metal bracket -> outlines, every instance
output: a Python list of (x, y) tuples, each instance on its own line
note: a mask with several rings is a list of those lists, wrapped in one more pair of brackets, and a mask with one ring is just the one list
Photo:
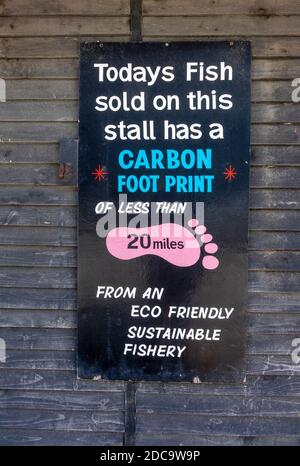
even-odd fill
[(78, 139), (70, 139), (64, 138), (59, 141), (59, 159), (58, 176), (59, 184), (73, 186), (78, 187)]

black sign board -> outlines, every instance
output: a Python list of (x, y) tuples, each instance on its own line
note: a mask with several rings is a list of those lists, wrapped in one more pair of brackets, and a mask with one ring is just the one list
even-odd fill
[(181, 43), (84, 43), (81, 47), (80, 85), (79, 184), (79, 213), (78, 304), (79, 308), (78, 363), (78, 377), (133, 380), (192, 381), (226, 380), (241, 376), (245, 330), (244, 317), (247, 300), (247, 260), (250, 108), (250, 45), (246, 42), (185, 42)]

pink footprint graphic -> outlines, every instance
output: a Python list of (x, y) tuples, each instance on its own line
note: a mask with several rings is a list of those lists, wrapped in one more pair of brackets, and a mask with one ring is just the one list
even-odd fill
[[(200, 258), (201, 254), (201, 247), (204, 243), (204, 250), (207, 254), (202, 258), (202, 264), (205, 269), (212, 270), (216, 269), (219, 265), (219, 261), (213, 254), (218, 251), (218, 246), (211, 242), (213, 238), (211, 234), (206, 233), (206, 227), (199, 224), (198, 219), (191, 219), (188, 224), (192, 231), (176, 223), (169, 223), (147, 227), (138, 228), (122, 227), (112, 229), (108, 234), (106, 238), (106, 246), (111, 255), (119, 259), (128, 260), (149, 254), (159, 256), (174, 265), (181, 267), (186, 267), (194, 265)], [(201, 244), (200, 244), (196, 236), (200, 237)]]

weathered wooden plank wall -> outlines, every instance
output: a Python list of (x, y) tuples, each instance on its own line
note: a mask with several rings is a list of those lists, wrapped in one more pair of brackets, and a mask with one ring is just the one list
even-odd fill
[[(7, 362), (0, 365), (0, 444), (122, 444), (124, 440), (125, 383), (76, 380), (75, 372), (76, 320), (76, 195), (73, 189), (59, 185), (57, 178), (58, 142), (61, 137), (76, 137), (78, 113), (78, 61), (80, 40), (130, 40), (130, 0), (58, 0), (49, 3), (45, 0), (1, 0), (0, 8), (0, 75), (7, 83), (7, 103), (0, 103), (0, 224), (0, 334), (7, 342)], [(300, 335), (300, 262), (299, 212), (300, 208), (299, 123), (299, 105), (291, 101), (291, 80), (300, 76), (299, 40), (300, 30), (300, 0), (184, 0), (143, 0), (143, 40), (251, 39), (253, 48), (251, 204), (250, 221), (248, 341), (246, 358), (247, 376), (243, 383), (230, 385), (138, 383), (136, 393), (136, 444), (252, 444), (300, 444), (300, 366), (291, 361), (292, 339)]]

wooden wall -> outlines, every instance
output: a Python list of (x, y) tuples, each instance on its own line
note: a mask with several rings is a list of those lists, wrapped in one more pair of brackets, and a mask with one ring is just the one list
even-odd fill
[[(57, 184), (58, 141), (61, 137), (77, 137), (78, 101), (78, 67), (79, 43), (83, 40), (130, 41), (130, 0), (0, 0), (0, 76), (7, 81), (7, 102), (0, 105), (0, 337), (5, 338), (7, 346), (7, 362), (0, 364), (0, 444), (123, 445), (126, 420), (126, 384), (122, 382), (78, 381), (75, 374), (76, 324), (76, 194), (74, 189)], [(299, 105), (291, 101), (291, 80), (300, 76), (299, 42), (300, 28), (300, 0), (143, 0), (143, 40), (251, 39), (253, 48), (252, 142), (249, 278), (249, 296), (247, 362), (247, 375), (243, 383), (235, 385), (140, 383), (136, 385), (136, 415), (133, 419), (131, 441), (145, 445), (161, 444), (188, 445), (224, 444), (229, 445), (300, 444), (300, 366), (291, 361), (292, 339), (300, 335), (300, 235)]]

